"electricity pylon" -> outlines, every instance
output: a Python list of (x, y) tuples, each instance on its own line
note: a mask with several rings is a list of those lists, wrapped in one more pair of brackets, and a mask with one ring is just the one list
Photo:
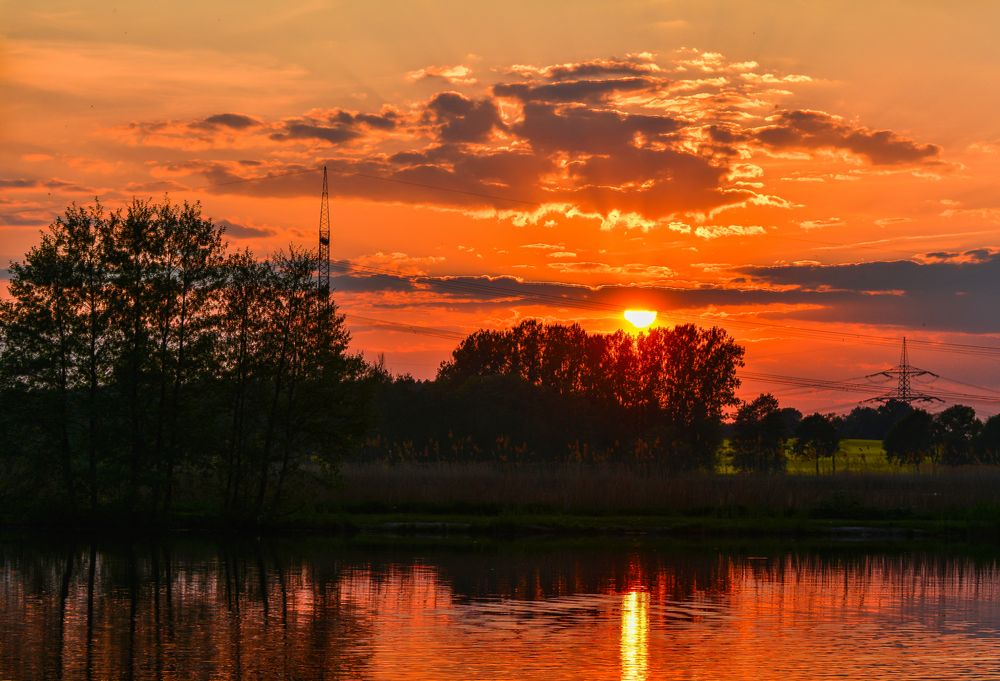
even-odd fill
[(330, 222), (327, 169), (324, 165), (319, 229), (318, 264), (318, 292), (322, 300), (328, 300), (330, 289)]
[(892, 401), (905, 403), (909, 405), (915, 402), (942, 402), (943, 400), (935, 396), (914, 390), (912, 378), (923, 376), (940, 377), (936, 373), (909, 365), (906, 339), (903, 337), (900, 361), (898, 365), (890, 369), (868, 375), (867, 378), (873, 378), (879, 376), (898, 379), (896, 389), (882, 395), (864, 401), (869, 402), (878, 402), (887, 403)]

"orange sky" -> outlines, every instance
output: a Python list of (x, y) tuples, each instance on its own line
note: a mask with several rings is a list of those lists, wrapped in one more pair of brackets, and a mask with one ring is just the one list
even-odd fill
[[(635, 305), (659, 309), (661, 322), (721, 323), (748, 346), (748, 368), (757, 373), (852, 379), (896, 362), (896, 338), (1000, 347), (1000, 236), (1000, 119), (1000, 57), (992, 33), (1000, 21), (1000, 6), (992, 3), (882, 2), (590, 2), (424, 3), (246, 2), (96, 3), (0, 1), (0, 262), (20, 258), (43, 227), (71, 201), (119, 204), (136, 196), (201, 201), (206, 215), (227, 222), (232, 245), (262, 254), (316, 239), (321, 165), (331, 168), (333, 258), (355, 267), (334, 282), (357, 348), (397, 371), (430, 377), (460, 336), (482, 326), (506, 326), (531, 315), (607, 331), (623, 326), (620, 310)], [(989, 389), (1000, 389), (1000, 352), (917, 344), (910, 359), (949, 378)], [(816, 392), (747, 378), (744, 395), (768, 390), (801, 409), (848, 409), (862, 394)], [(381, 322), (433, 327), (431, 334), (394, 330)], [(940, 383), (940, 388), (983, 394), (980, 388)], [(259, 183), (233, 181), (296, 172)], [(997, 412), (996, 404), (982, 403), (980, 414)]]

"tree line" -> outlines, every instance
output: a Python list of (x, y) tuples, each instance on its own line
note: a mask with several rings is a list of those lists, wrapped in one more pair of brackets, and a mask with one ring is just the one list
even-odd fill
[(726, 411), (737, 404), (738, 370), (743, 364), (744, 350), (720, 328), (704, 329), (691, 325), (652, 329), (637, 336), (620, 331), (610, 334), (588, 333), (578, 325), (547, 324), (528, 319), (509, 330), (479, 330), (462, 341), (439, 370), (435, 381), (416, 381), (406, 376), (382, 383), (377, 394), (377, 424), (364, 454), (383, 458), (512, 460), (657, 461), (681, 470), (710, 469), (723, 438), (722, 424)]
[(731, 449), (733, 466), (738, 470), (772, 472), (785, 471), (788, 453), (814, 462), (818, 475), (821, 459), (831, 459), (832, 471), (836, 473), (836, 458), (842, 437), (855, 431), (859, 423), (876, 430), (866, 432), (882, 440), (887, 459), (900, 466), (911, 465), (918, 469), (925, 462), (950, 466), (978, 464), (1000, 465), (1000, 415), (994, 415), (984, 423), (977, 418), (974, 408), (956, 404), (935, 415), (902, 402), (889, 402), (877, 408), (858, 407), (846, 416), (815, 413), (805, 417), (795, 409), (781, 409), (774, 395), (765, 394), (739, 406), (731, 430)]
[(97, 510), (107, 507), (164, 516), (172, 511), (182, 475), (185, 491), (211, 497), (227, 514), (259, 516), (280, 503), (290, 477), (306, 469), (320, 473), (358, 442), (365, 432), (373, 369), (347, 351), (349, 337), (334, 304), (315, 287), (315, 253), (293, 248), (260, 261), (248, 251), (228, 252), (223, 241), (223, 228), (202, 216), (198, 205), (135, 201), (123, 209), (110, 211), (99, 204), (71, 207), (42, 233), (40, 242), (11, 267), (10, 298), (0, 305), (0, 423), (4, 443), (0, 495), (36, 500), (41, 505)]
[(409, 377), (385, 378), (376, 391), (376, 424), (360, 455), (387, 460), (572, 461), (642, 463), (654, 462), (680, 470), (717, 470), (722, 460), (741, 472), (785, 472), (791, 455), (813, 463), (817, 474), (825, 460), (835, 473), (842, 438), (882, 439), (890, 463), (919, 465), (924, 460), (945, 465), (1000, 464), (1000, 415), (981, 424), (970, 407), (956, 405), (934, 416), (901, 402), (857, 407), (847, 414), (803, 414), (766, 393), (743, 403), (736, 396), (745, 351), (720, 329), (700, 329), (692, 325), (652, 329), (635, 335), (620, 331), (610, 334), (588, 333), (578, 325), (547, 324), (529, 319), (508, 330), (478, 330), (460, 343), (432, 381), (416, 381)]

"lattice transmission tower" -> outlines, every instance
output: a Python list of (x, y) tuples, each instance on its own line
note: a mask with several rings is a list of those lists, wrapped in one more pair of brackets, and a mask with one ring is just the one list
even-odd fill
[(318, 265), (318, 292), (322, 300), (328, 300), (330, 289), (330, 243), (331, 239), (327, 169), (324, 165), (319, 228)]
[(942, 402), (942, 399), (916, 389), (912, 380), (917, 377), (928, 376), (939, 379), (939, 375), (933, 372), (915, 367), (909, 364), (906, 339), (903, 337), (900, 361), (898, 365), (884, 371), (869, 374), (866, 378), (872, 378), (880, 376), (897, 379), (896, 388), (882, 395), (865, 400), (865, 402), (879, 402), (886, 403), (894, 401), (909, 404), (916, 402)]

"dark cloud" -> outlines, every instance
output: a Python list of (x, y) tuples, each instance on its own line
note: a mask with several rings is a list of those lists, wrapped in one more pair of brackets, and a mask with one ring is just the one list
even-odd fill
[(224, 113), (211, 116), (205, 119), (203, 123), (207, 125), (214, 126), (218, 125), (240, 130), (259, 125), (259, 122), (255, 119), (246, 115), (231, 113)]
[(848, 125), (839, 118), (820, 111), (796, 110), (782, 112), (770, 118), (771, 125), (757, 130), (756, 139), (771, 148), (814, 149), (844, 149), (865, 157), (877, 165), (911, 164), (937, 159), (941, 148), (932, 144), (919, 144), (892, 131), (886, 130), (876, 130)]
[(17, 189), (54, 189), (68, 192), (83, 193), (90, 193), (94, 191), (92, 188), (85, 187), (75, 183), (57, 179), (43, 180), (23, 178), (14, 178), (12, 179), (0, 179), (0, 188)]
[(992, 312), (1000, 307), (1000, 253), (976, 248), (974, 254), (987, 254), (978, 259), (957, 260), (950, 257), (930, 262), (891, 261), (838, 265), (792, 265), (742, 268), (738, 270), (755, 281), (773, 285), (794, 286), (797, 291), (814, 294), (816, 302), (837, 301), (820, 311), (807, 313), (806, 317), (820, 320), (907, 326), (978, 333), (1000, 333), (1000, 320)]
[(362, 133), (349, 127), (341, 126), (325, 126), (299, 122), (290, 122), (285, 124), (283, 132), (272, 133), (271, 138), (278, 141), (308, 139), (318, 139), (334, 144), (341, 144), (359, 138)]
[(380, 114), (364, 113), (353, 113), (342, 110), (337, 110), (328, 117), (328, 123), (343, 126), (363, 125), (372, 128), (386, 130), (392, 129), (396, 126), (398, 115), (393, 110), (387, 110)]
[(1000, 297), (1000, 288), (996, 282), (1000, 281), (1000, 252), (994, 252), (984, 259), (968, 262), (957, 262), (950, 259), (938, 262), (922, 263), (908, 260), (836, 265), (789, 265), (742, 268), (738, 271), (762, 281), (779, 285), (793, 285), (809, 289), (823, 288), (861, 291), (948, 292), (993, 291)]
[(548, 104), (533, 103), (525, 105), (523, 121), (514, 126), (514, 132), (528, 140), (537, 151), (566, 151), (602, 154), (613, 153), (632, 146), (637, 134), (655, 138), (678, 131), (684, 126), (681, 122), (668, 116), (640, 115), (630, 115), (615, 111), (578, 107), (558, 108)]
[(237, 239), (256, 238), (261, 238), (270, 236), (274, 234), (274, 230), (265, 228), (253, 227), (233, 222), (226, 219), (220, 219), (215, 221), (219, 226), (223, 227), (227, 236)]
[(494, 95), (515, 97), (524, 101), (568, 102), (582, 102), (602, 99), (611, 93), (650, 89), (661, 83), (647, 78), (620, 78), (607, 80), (585, 80), (567, 81), (537, 85), (524, 83), (500, 84), (493, 87)]
[(10, 210), (6, 211), (0, 211), (0, 225), (12, 227), (44, 226), (50, 224), (54, 218), (53, 214), (45, 211), (33, 210)]
[(494, 128), (504, 129), (495, 101), (487, 98), (473, 100), (454, 92), (445, 92), (437, 95), (429, 103), (427, 107), (432, 119), (439, 127), (439, 135), (442, 141), (456, 143), (484, 142), (488, 140)]
[(398, 115), (394, 110), (384, 110), (381, 114), (367, 113), (354, 113), (343, 110), (335, 110), (327, 114), (319, 116), (312, 115), (303, 118), (284, 121), (276, 132), (271, 133), (270, 138), (277, 141), (316, 139), (333, 144), (343, 144), (362, 137), (366, 133), (366, 129), (390, 130), (396, 127)]

